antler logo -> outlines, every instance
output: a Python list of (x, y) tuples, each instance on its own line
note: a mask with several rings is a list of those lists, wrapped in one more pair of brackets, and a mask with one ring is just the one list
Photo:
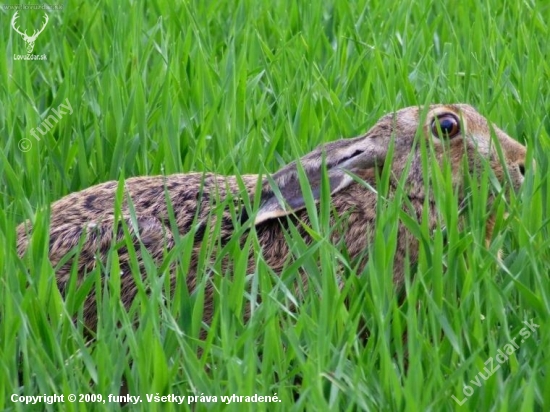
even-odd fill
[(26, 44), (27, 54), (31, 54), (34, 48), (35, 41), (39, 35), (44, 29), (48, 23), (49, 19), (48, 14), (44, 13), (45, 20), (42, 26), (38, 31), (34, 30), (33, 34), (29, 37), (26, 32), (21, 32), (16, 25), (16, 21), (19, 16), (17, 10), (12, 19), (11, 24), (13, 28), (17, 33), (21, 35)]

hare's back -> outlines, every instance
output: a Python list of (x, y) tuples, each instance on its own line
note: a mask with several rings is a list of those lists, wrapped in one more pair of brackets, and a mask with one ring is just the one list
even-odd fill
[[(237, 197), (247, 193), (252, 193), (256, 186), (258, 177), (254, 175), (244, 175), (240, 177), (200, 173), (189, 173), (164, 176), (133, 177), (126, 180), (122, 189), (118, 181), (109, 181), (68, 195), (52, 204), (50, 218), (50, 234), (59, 234), (58, 228), (71, 228), (80, 230), (90, 225), (111, 222), (119, 209), (122, 216), (135, 216), (141, 218), (154, 218), (161, 222), (168, 222), (171, 207), (181, 232), (185, 233), (188, 226), (197, 215), (206, 217), (214, 202), (226, 199), (229, 193)], [(28, 221), (21, 224), (17, 229), (18, 244), (21, 252), (27, 242), (27, 235), (32, 229), (32, 225)], [(120, 189), (122, 196), (117, 196)]]
[[(223, 176), (213, 174), (191, 173), (165, 176), (153, 176), (129, 178), (124, 183), (123, 196), (116, 196), (120, 189), (118, 181), (109, 181), (69, 195), (52, 204), (51, 219), (51, 227), (68, 223), (79, 224), (93, 222), (115, 215), (115, 211), (120, 208), (122, 215), (129, 215), (135, 212), (136, 216), (153, 216), (163, 220), (167, 218), (170, 204), (176, 216), (184, 214), (194, 216), (198, 208), (206, 206), (214, 198), (224, 200), (230, 192), (235, 195), (241, 192), (239, 183), (235, 176)], [(253, 190), (257, 177), (252, 175), (242, 176), (243, 187), (248, 191)], [(121, 200), (117, 207), (117, 199)]]

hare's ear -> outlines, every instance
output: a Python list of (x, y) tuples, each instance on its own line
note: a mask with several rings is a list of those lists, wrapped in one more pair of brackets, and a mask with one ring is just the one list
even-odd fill
[[(319, 200), (320, 196), (323, 161), (326, 167), (332, 195), (348, 186), (353, 180), (348, 172), (356, 173), (361, 170), (365, 170), (384, 163), (388, 149), (389, 140), (368, 134), (361, 137), (336, 141), (322, 146), (299, 160), (307, 178), (315, 201)], [(304, 208), (305, 202), (299, 179), (297, 165), (293, 162), (277, 172), (269, 178), (264, 180), (262, 191), (260, 207), (255, 220), (256, 225), (270, 219), (285, 216)]]

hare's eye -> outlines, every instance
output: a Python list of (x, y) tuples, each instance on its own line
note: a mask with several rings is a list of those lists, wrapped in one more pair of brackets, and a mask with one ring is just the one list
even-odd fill
[(442, 114), (437, 117), (432, 121), (431, 128), (433, 135), (439, 138), (441, 135), (446, 138), (450, 139), (456, 136), (460, 133), (460, 124), (458, 118), (453, 114)]

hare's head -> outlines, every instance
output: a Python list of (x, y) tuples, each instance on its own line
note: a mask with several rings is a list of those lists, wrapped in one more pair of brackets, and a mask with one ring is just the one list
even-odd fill
[[(419, 198), (424, 197), (424, 184), (422, 174), (421, 142), (417, 137), (425, 140), (427, 148), (440, 165), (449, 163), (453, 176), (453, 183), (461, 185), (465, 165), (469, 172), (475, 173), (485, 164), (489, 165), (497, 179), (505, 185), (509, 182), (514, 189), (519, 188), (524, 180), (526, 148), (508, 136), (496, 126), (490, 123), (471, 106), (463, 104), (435, 105), (427, 107), (409, 107), (384, 116), (365, 135), (352, 139), (340, 140), (323, 145), (299, 160), (308, 179), (315, 199), (319, 200), (323, 162), (326, 166), (332, 194), (338, 192), (352, 183), (354, 179), (349, 172), (360, 175), (375, 167), (387, 166), (388, 150), (392, 147), (393, 155), (391, 165), (393, 177), (399, 178), (407, 170), (406, 182), (410, 193)], [(256, 219), (256, 224), (274, 217), (286, 215), (305, 206), (298, 175), (298, 167), (295, 162), (275, 173), (265, 184), (262, 194), (262, 204)], [(274, 182), (279, 190), (274, 189)]]
[[(398, 150), (392, 165), (392, 170), (395, 177), (401, 176), (405, 168), (410, 168), (406, 180), (412, 193), (418, 197), (424, 197), (425, 186), (422, 178), (422, 158), (420, 154), (420, 147), (424, 143), (426, 147), (433, 155), (429, 161), (436, 161), (440, 166), (449, 165), (452, 171), (453, 182), (456, 187), (462, 187), (464, 172), (470, 173), (474, 178), (478, 178), (484, 166), (489, 166), (497, 179), (505, 186), (509, 184), (514, 189), (518, 190), (524, 180), (526, 148), (508, 136), (495, 125), (490, 123), (473, 108), (468, 105), (458, 104), (456, 105), (435, 105), (424, 108), (407, 108), (384, 117), (378, 123), (369, 133), (374, 132), (385, 123), (390, 125)], [(415, 138), (418, 130), (423, 141), (418, 140), (415, 146)]]

